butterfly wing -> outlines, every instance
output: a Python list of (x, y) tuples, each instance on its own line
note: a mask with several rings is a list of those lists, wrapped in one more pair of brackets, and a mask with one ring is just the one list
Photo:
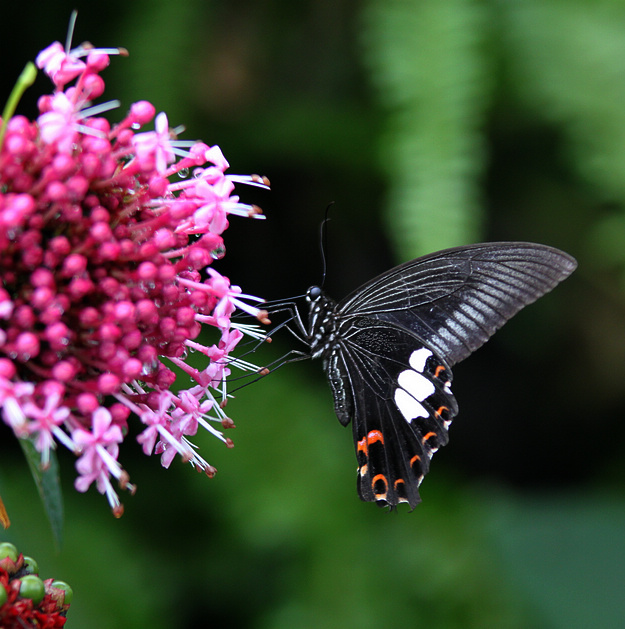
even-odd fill
[(457, 411), (457, 404), (450, 390), (451, 370), (410, 331), (404, 328), (370, 318), (360, 318), (341, 331), (339, 344), (335, 346), (328, 362), (328, 377), (346, 388), (353, 417), (353, 432), (358, 464), (358, 492), (362, 499), (393, 507), (401, 502), (408, 502), (413, 509), (420, 501), (418, 488), (429, 467), (430, 460), (434, 452), (448, 442), (447, 429)]
[[(514, 314), (553, 288), (576, 268), (576, 261), (564, 252), (542, 245), (515, 242), (479, 244), (442, 251), (405, 263), (371, 280), (338, 304), (323, 321), (325, 326), (333, 317), (339, 327), (330, 339), (325, 340), (324, 363), (333, 392), (337, 416), (344, 425), (352, 421), (358, 464), (358, 491), (362, 499), (392, 506), (407, 501), (413, 509), (420, 500), (418, 486), (428, 470), (432, 454), (448, 440), (447, 429), (458, 409), (450, 388), (452, 376), (450, 368), (478, 348)], [(322, 334), (313, 330), (310, 337), (320, 339)]]
[(550, 247), (529, 243), (507, 242), (479, 244), (445, 250), (416, 259), (394, 268), (370, 281), (339, 303), (337, 310), (341, 318), (368, 316), (398, 324), (412, 331), (451, 366), (465, 358), (488, 340), (492, 334), (521, 309), (552, 289), (576, 269), (576, 261), (566, 253)]

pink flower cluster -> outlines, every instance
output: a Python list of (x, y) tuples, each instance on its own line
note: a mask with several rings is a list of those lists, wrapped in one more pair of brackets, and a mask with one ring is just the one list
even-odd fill
[[(40, 116), (33, 122), (20, 115), (8, 120), (0, 153), (0, 403), (2, 417), (18, 437), (32, 439), (45, 467), (57, 442), (78, 454), (76, 489), (85, 492), (92, 482), (108, 498), (115, 515), (123, 510), (111, 479), (132, 491), (128, 476), (117, 460), (129, 416), (136, 416), (144, 427), (138, 438), (146, 454), (159, 453), (164, 467), (177, 455), (211, 477), (215, 471), (188, 441), (201, 426), (231, 446), (220, 429), (234, 426), (222, 409), (226, 399), (226, 378), (237, 361), (230, 354), (246, 331), (262, 339), (259, 328), (235, 324), (230, 318), (237, 308), (267, 324), (267, 313), (251, 304), (263, 300), (247, 295), (209, 265), (225, 254), (222, 236), (231, 214), (263, 218), (259, 208), (241, 203), (233, 193), (235, 182), (268, 188), (265, 177), (225, 175), (228, 164), (217, 146), (177, 141), (164, 113), (156, 114), (149, 102), (136, 102), (123, 120), (114, 126), (98, 114), (116, 104), (90, 105), (105, 89), (100, 73), (108, 64), (110, 52), (84, 46), (68, 52), (57, 41), (39, 54), (37, 64), (53, 81), (56, 91), (39, 99)], [(199, 369), (187, 363), (188, 352), (204, 353), (206, 367)], [(208, 325), (217, 331), (212, 345), (197, 337)], [(187, 375), (190, 388), (182, 389), (173, 367)], [(136, 132), (154, 119), (155, 131)]]

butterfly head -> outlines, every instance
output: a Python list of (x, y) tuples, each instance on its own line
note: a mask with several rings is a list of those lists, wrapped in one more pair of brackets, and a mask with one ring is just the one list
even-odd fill
[(308, 290), (306, 294), (306, 300), (310, 303), (316, 302), (320, 299), (323, 294), (321, 287), (317, 286), (311, 286)]

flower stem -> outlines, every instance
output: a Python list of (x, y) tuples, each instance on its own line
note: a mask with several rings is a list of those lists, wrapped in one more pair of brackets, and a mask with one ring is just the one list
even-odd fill
[(0, 148), (1, 150), (8, 122), (15, 112), (18, 103), (26, 89), (34, 83), (37, 73), (36, 65), (32, 62), (28, 62), (18, 78), (16, 83), (8, 99), (2, 114), (2, 124), (0, 127)]

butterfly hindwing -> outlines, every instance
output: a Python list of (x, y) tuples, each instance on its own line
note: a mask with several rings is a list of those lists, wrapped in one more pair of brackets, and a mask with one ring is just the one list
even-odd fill
[(428, 470), (432, 453), (448, 442), (447, 429), (457, 411), (457, 405), (450, 388), (452, 375), (450, 369), (410, 331), (370, 318), (363, 318), (353, 322), (345, 329), (339, 328), (340, 343), (335, 347), (335, 355), (341, 367), (345, 389), (351, 392), (350, 404), (352, 408), (354, 441), (358, 463), (358, 493), (363, 500), (394, 506), (401, 502), (408, 502), (413, 509), (420, 501), (418, 486)]

